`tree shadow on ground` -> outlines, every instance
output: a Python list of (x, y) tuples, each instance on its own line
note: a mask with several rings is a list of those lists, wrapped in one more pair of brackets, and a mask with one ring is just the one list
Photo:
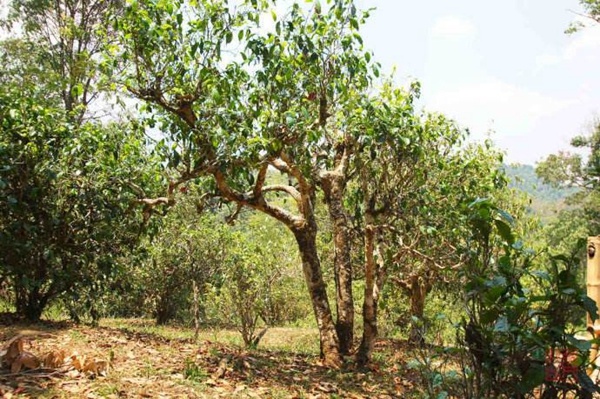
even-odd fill
[(316, 355), (265, 349), (248, 350), (238, 346), (209, 341), (195, 343), (192, 339), (168, 338), (153, 332), (140, 332), (125, 328), (75, 326), (61, 323), (55, 325), (44, 324), (44, 331), (52, 333), (52, 338), (41, 339), (36, 344), (37, 353), (61, 349), (97, 357), (111, 358), (111, 372), (106, 376), (73, 375), (68, 371), (55, 376), (49, 369), (35, 375), (24, 373), (4, 379), (0, 370), (0, 388), (13, 394), (22, 392), (31, 397), (66, 398), (76, 394), (82, 397), (103, 397), (107, 391), (118, 397), (137, 397), (141, 395), (194, 398), (215, 397), (239, 398), (250, 397), (298, 397), (391, 398), (404, 397), (418, 389), (415, 376), (410, 374), (405, 366), (406, 344), (399, 341), (382, 340), (377, 344), (376, 358), (370, 370), (357, 370), (350, 357), (342, 369), (334, 370), (323, 367)]

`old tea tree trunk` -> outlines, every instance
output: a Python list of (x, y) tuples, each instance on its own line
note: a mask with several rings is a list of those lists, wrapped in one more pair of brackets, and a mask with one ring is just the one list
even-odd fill
[(377, 316), (377, 308), (380, 288), (382, 287), (384, 278), (384, 268), (377, 261), (376, 257), (378, 253), (376, 245), (377, 228), (374, 224), (373, 217), (367, 213), (366, 220), (364, 243), (365, 253), (365, 283), (363, 309), (363, 335), (360, 346), (356, 355), (356, 360), (359, 367), (365, 367), (370, 363), (376, 340), (378, 335)]
[(334, 252), (334, 272), (336, 288), (336, 308), (337, 312), (336, 329), (340, 343), (340, 350), (343, 355), (348, 355), (352, 348), (354, 336), (354, 307), (352, 287), (352, 266), (350, 253), (351, 249), (349, 234), (348, 217), (344, 207), (343, 202), (347, 179), (347, 172), (350, 150), (348, 145), (340, 143), (336, 149), (335, 169), (321, 173), (321, 186), (323, 190), (333, 230)]
[(406, 281), (396, 281), (397, 285), (410, 297), (410, 314), (412, 318), (408, 342), (412, 345), (421, 346), (425, 343), (422, 328), (415, 322), (414, 318), (421, 320), (423, 319), (426, 300), (427, 295), (431, 289), (432, 285), (430, 279), (429, 273), (422, 276), (418, 274), (411, 275)]
[(336, 368), (341, 365), (341, 352), (337, 333), (331, 312), (326, 291), (326, 286), (323, 279), (316, 243), (316, 226), (313, 221), (305, 228), (292, 230), (298, 244), (302, 260), (303, 271), (311, 299), (320, 334), (321, 356), (327, 364)]
[[(361, 184), (363, 193), (364, 221), (364, 246), (365, 264), (364, 268), (365, 278), (363, 309), (363, 335), (360, 346), (356, 355), (356, 361), (359, 367), (364, 367), (370, 363), (378, 333), (377, 318), (377, 308), (380, 291), (385, 281), (386, 271), (382, 256), (379, 252), (378, 238), (381, 233), (382, 226), (377, 221), (378, 216), (386, 213), (387, 207), (385, 203), (377, 209), (376, 204), (379, 190), (370, 188), (373, 182), (365, 168), (362, 168)], [(382, 181), (385, 177), (384, 173), (378, 180), (376, 187), (383, 186)]]

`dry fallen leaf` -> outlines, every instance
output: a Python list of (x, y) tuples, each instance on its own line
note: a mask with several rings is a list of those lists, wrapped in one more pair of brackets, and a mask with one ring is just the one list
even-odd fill
[(80, 372), (78, 370), (75, 369), (68, 371), (66, 374), (67, 377), (72, 378), (76, 378), (80, 376)]
[(86, 357), (84, 356), (79, 356), (75, 354), (70, 357), (71, 365), (78, 371), (83, 371), (86, 359)]
[(94, 360), (90, 358), (86, 358), (88, 359), (85, 359), (82, 369), (83, 372), (86, 372), (97, 373), (97, 368), (96, 364)]
[(234, 389), (233, 394), (237, 394), (243, 391), (247, 388), (244, 384), (240, 384)]
[(48, 352), (44, 358), (43, 363), (45, 367), (50, 368), (58, 368), (64, 366), (66, 356), (64, 350), (57, 350)]
[(226, 373), (227, 370), (228, 360), (227, 358), (223, 358), (219, 363), (219, 365), (218, 369), (214, 372), (212, 377), (215, 379), (219, 379), (224, 377)]
[(10, 365), (10, 370), (12, 374), (18, 373), (20, 372), (22, 367), (22, 363), (16, 358)]
[(25, 340), (23, 336), (18, 335), (13, 338), (7, 342), (3, 348), (4, 355), (2, 357), (2, 362), (9, 366), (12, 370), (12, 365), (15, 360), (24, 352), (24, 344)]
[(39, 367), (41, 362), (39, 360), (36, 356), (29, 352), (23, 352), (11, 363), (11, 373), (19, 373), (23, 369), (35, 369)]
[(100, 375), (105, 376), (108, 374), (110, 366), (110, 362), (103, 360), (99, 361), (95, 361), (96, 368), (96, 372)]
[(40, 367), (41, 363), (39, 359), (32, 353), (28, 352), (23, 352), (19, 358), (21, 361), (24, 368), (29, 369), (35, 369)]

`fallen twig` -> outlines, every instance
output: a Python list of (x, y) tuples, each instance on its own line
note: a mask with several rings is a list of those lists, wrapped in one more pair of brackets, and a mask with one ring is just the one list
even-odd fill
[(0, 379), (7, 377), (28, 376), (43, 378), (49, 378), (55, 375), (65, 374), (69, 370), (67, 369), (40, 368), (37, 369), (33, 369), (25, 370), (15, 373), (4, 373), (0, 372)]

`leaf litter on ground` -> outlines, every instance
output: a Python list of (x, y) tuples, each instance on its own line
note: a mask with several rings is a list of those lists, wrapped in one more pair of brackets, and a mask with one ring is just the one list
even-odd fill
[[(247, 350), (236, 345), (206, 340), (196, 343), (192, 339), (163, 337), (159, 334), (136, 331), (135, 326), (125, 328), (105, 327), (92, 327), (69, 325), (68, 328), (48, 329), (23, 335), (17, 327), (8, 328), (0, 337), (1, 356), (4, 364), (0, 371), (0, 397), (30, 398), (140, 398), (269, 398), (274, 396), (292, 398), (326, 398), (334, 396), (349, 398), (404, 398), (414, 386), (414, 379), (409, 375), (402, 375), (402, 360), (397, 360), (398, 347), (381, 345), (393, 362), (379, 365), (368, 372), (355, 370), (351, 364), (346, 369), (333, 371), (321, 366), (317, 355), (268, 349)], [(18, 358), (22, 359), (20, 367), (10, 370)]]

